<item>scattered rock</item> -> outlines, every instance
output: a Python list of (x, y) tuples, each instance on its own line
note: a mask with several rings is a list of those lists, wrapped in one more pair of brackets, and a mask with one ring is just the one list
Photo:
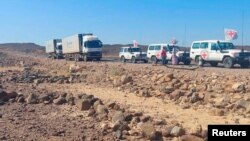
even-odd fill
[(89, 110), (91, 106), (91, 104), (89, 100), (83, 99), (78, 99), (76, 102), (76, 106), (81, 110)]
[(121, 139), (122, 138), (122, 134), (121, 130), (117, 130), (115, 133), (115, 137), (118, 139)]
[(147, 138), (148, 139), (153, 139), (155, 136), (156, 131), (152, 123), (143, 123), (141, 126), (141, 128), (143, 136)]
[(174, 126), (171, 131), (170, 134), (171, 136), (175, 136), (176, 137), (181, 136), (185, 134), (185, 130), (181, 127), (177, 126)]
[(113, 124), (117, 122), (118, 121), (122, 121), (120, 122), (124, 121), (124, 116), (122, 112), (121, 111), (117, 111), (113, 114), (112, 118), (112, 122)]
[(121, 77), (121, 83), (124, 84), (131, 82), (133, 82), (132, 76), (124, 75)]
[(196, 123), (191, 127), (190, 134), (197, 136), (201, 136), (202, 132), (202, 126), (200, 124)]
[(232, 87), (233, 91), (238, 92), (244, 92), (245, 90), (245, 85), (242, 83), (236, 83), (232, 85)]
[(103, 105), (98, 105), (96, 109), (96, 113), (99, 114), (107, 114), (108, 113), (108, 109)]
[(57, 105), (59, 105), (63, 104), (67, 102), (65, 98), (66, 97), (59, 96), (58, 98), (53, 100), (53, 103)]
[(38, 103), (38, 99), (37, 95), (33, 94), (35, 93), (30, 93), (26, 99), (26, 102), (29, 104), (37, 104)]

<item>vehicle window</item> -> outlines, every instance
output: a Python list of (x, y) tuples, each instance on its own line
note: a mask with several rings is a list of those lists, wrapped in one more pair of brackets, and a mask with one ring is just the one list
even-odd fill
[(218, 44), (216, 43), (212, 43), (211, 46), (211, 50), (219, 50)]
[(120, 52), (123, 52), (124, 48), (122, 48), (121, 47)]
[(61, 45), (57, 47), (58, 50), (62, 50), (62, 46)]
[(201, 49), (205, 49), (208, 48), (208, 43), (204, 42), (206, 43), (201, 43), (200, 47)]
[(131, 48), (132, 50), (132, 52), (140, 52), (142, 50), (139, 48)]
[(192, 47), (192, 49), (199, 49), (200, 45), (200, 43), (194, 43)]
[(154, 50), (154, 46), (150, 46), (149, 49), (150, 50)]
[(161, 50), (161, 46), (155, 46), (155, 50)]
[(219, 43), (219, 46), (222, 50), (235, 49), (235, 48), (233, 44), (228, 42), (229, 43), (223, 42), (225, 43)]
[(124, 48), (124, 52), (128, 52), (128, 48)]

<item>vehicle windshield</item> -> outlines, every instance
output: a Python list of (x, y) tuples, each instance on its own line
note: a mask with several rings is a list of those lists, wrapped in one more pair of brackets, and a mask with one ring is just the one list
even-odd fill
[(224, 42), (224, 43), (221, 42), (218, 44), (222, 51), (223, 50), (235, 49), (234, 45), (233, 44), (228, 42)]
[(180, 48), (177, 46), (169, 46), (165, 47), (166, 49), (166, 51), (172, 52), (174, 47), (178, 53), (179, 50), (180, 52)]
[(57, 47), (58, 50), (62, 50), (62, 46), (61, 45)]
[(102, 42), (99, 40), (94, 40), (92, 41), (87, 41), (84, 43), (85, 47), (90, 48), (101, 48), (102, 46)]
[(141, 52), (141, 49), (139, 48), (134, 48), (132, 47), (128, 49), (128, 52)]

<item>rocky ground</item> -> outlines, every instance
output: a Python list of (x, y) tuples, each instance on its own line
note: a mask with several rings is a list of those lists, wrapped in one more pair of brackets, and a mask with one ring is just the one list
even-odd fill
[(9, 51), (0, 50), (0, 140), (94, 140), (161, 140), (200, 141), (207, 140), (207, 124), (250, 124), (250, 73), (249, 69), (229, 69), (208, 67), (192, 69), (188, 67), (184, 69), (176, 69), (163, 66), (153, 66), (150, 64), (124, 64), (116, 62), (70, 62), (63, 60), (50, 60), (37, 55), (13, 54)]

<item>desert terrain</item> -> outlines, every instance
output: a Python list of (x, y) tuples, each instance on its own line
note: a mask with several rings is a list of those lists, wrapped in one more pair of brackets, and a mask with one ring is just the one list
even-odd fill
[(241, 69), (239, 68), (231, 69), (208, 67), (199, 68), (184, 66), (184, 69), (148, 64), (136, 64), (107, 61), (93, 62), (77, 62), (62, 60), (54, 60), (46, 58), (42, 50), (35, 49), (30, 52), (8, 48), (0, 48), (0, 140), (53, 140), (57, 141), (68, 140), (80, 140), (84, 141), (101, 140), (129, 140), (133, 141), (140, 140), (151, 140), (156, 141), (161, 140), (165, 141), (169, 140), (182, 141), (200, 141), (207, 140), (207, 124), (250, 124), (250, 73), (249, 69)]

